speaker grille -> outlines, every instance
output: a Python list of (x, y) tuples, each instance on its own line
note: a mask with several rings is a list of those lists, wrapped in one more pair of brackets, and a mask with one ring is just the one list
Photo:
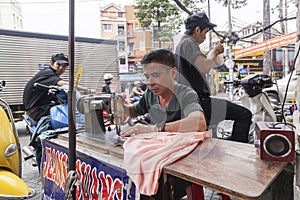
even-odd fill
[(263, 147), (268, 155), (272, 156), (273, 157), (284, 157), (290, 154), (292, 147), (292, 145), (286, 136), (278, 134), (271, 134), (266, 137), (264, 141)]

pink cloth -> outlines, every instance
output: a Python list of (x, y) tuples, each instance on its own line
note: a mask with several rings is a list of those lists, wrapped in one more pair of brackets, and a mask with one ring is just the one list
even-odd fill
[(143, 134), (128, 138), (123, 145), (124, 149), (124, 164), (128, 175), (136, 185), (138, 191), (142, 194), (150, 196), (156, 194), (158, 189), (158, 181), (161, 174), (162, 168), (166, 165), (170, 164), (183, 157), (190, 153), (197, 145), (201, 141), (203, 141), (206, 135), (206, 132), (194, 132), (182, 133), (160, 132), (151, 133)]

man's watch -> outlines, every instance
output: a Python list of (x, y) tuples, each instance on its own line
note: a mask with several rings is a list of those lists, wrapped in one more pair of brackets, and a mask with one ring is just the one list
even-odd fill
[(164, 132), (165, 130), (165, 122), (161, 122), (156, 124), (157, 130), (157, 132)]

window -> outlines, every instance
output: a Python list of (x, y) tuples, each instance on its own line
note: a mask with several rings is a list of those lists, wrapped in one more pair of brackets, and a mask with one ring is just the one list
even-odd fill
[(119, 41), (119, 51), (125, 51), (125, 41)]
[(145, 45), (145, 41), (140, 41), (139, 43), (139, 47), (140, 51), (145, 51), (146, 50)]
[(122, 65), (126, 64), (126, 59), (124, 58), (120, 58), (120, 65)]
[(133, 55), (134, 53), (134, 43), (129, 43), (128, 46), (129, 55)]
[(118, 17), (121, 18), (123, 17), (123, 13), (122, 12), (118, 12)]
[(118, 25), (118, 35), (124, 35), (125, 31), (124, 26), (122, 25)]
[(112, 24), (103, 24), (102, 27), (103, 31), (112, 31), (112, 26), (113, 28)]

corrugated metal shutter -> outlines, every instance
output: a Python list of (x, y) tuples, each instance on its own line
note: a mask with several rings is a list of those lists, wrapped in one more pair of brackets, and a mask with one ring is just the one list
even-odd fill
[[(50, 35), (15, 31), (0, 30), (0, 80), (6, 80), (6, 87), (0, 94), (10, 105), (18, 105), (22, 104), (23, 90), (27, 82), (39, 69), (39, 65), (41, 66), (49, 64), (50, 58), (53, 53), (58, 53), (62, 52), (68, 55), (68, 38), (65, 36)], [(115, 90), (117, 86), (119, 70), (117, 56), (117, 45), (116, 41), (110, 40), (105, 40), (86, 38), (75, 38), (75, 70), (79, 64), (84, 67), (83, 73), (80, 84), (82, 86), (99, 90), (100, 92), (103, 82), (103, 75), (106, 73), (111, 73), (115, 77), (112, 85), (112, 89)], [(64, 80), (68, 80), (68, 70), (62, 76)]]

